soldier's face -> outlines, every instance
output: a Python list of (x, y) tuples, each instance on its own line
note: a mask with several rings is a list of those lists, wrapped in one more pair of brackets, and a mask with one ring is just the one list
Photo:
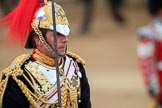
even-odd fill
[[(66, 54), (66, 50), (68, 41), (68, 38), (65, 36), (59, 33), (57, 33), (57, 43), (58, 55), (60, 56), (64, 56)], [(54, 35), (53, 31), (49, 30), (48, 30), (46, 34), (46, 39), (50, 46), (54, 49)]]

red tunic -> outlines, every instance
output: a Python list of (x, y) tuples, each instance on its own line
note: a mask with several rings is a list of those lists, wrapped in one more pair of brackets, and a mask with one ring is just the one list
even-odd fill
[(144, 81), (147, 88), (150, 94), (154, 97), (159, 101), (162, 102), (162, 20), (160, 19), (156, 19), (154, 22), (149, 25), (146, 26), (139, 29), (138, 34), (138, 56), (140, 69), (143, 75)]

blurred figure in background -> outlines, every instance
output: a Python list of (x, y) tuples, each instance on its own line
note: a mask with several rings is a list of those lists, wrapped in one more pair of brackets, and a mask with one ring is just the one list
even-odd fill
[[(83, 34), (87, 33), (90, 29), (93, 18), (94, 4), (95, 0), (80, 0), (84, 5), (84, 12), (83, 19), (81, 27), (81, 34)], [(107, 6), (109, 10), (110, 8), (110, 11), (112, 15), (115, 20), (116, 21), (120, 24), (122, 24), (126, 21), (125, 20), (123, 16), (120, 11), (121, 9), (122, 3), (123, 5), (123, 0), (106, 0)]]
[(13, 10), (17, 5), (19, 1), (20, 0), (0, 0), (0, 8), (2, 9), (2, 13), (4, 13), (1, 15), (5, 15), (8, 14), (11, 10), (12, 12), (12, 8)]
[(138, 30), (138, 56), (139, 60), (140, 68), (144, 77), (144, 79), (148, 92), (150, 96), (153, 101), (149, 104), (149, 108), (162, 108), (162, 0), (148, 0), (147, 3), (148, 9), (151, 15), (154, 16), (154, 20), (149, 24), (143, 27)]
[(84, 12), (83, 19), (81, 27), (81, 34), (83, 34), (87, 33), (90, 29), (90, 27), (92, 20), (94, 8), (94, 0), (80, 0), (83, 2), (84, 8)]
[(121, 7), (123, 3), (123, 0), (107, 0), (108, 7), (107, 5), (108, 8), (110, 5), (110, 10), (112, 15), (115, 20), (116, 21), (120, 24), (122, 24), (126, 21), (125, 20), (121, 12)]

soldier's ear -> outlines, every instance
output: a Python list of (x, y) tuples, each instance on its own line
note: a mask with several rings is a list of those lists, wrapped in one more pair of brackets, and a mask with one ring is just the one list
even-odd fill
[(38, 36), (34, 36), (34, 40), (37, 48), (40, 47), (44, 46), (43, 45), (41, 41), (39, 40)]

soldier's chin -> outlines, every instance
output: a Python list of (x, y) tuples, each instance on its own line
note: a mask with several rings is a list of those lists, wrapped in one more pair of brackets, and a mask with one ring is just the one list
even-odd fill
[(62, 55), (59, 55), (59, 57), (64, 57), (65, 55), (66, 54)]
[(61, 57), (64, 57), (66, 54), (67, 53), (65, 53), (57, 54)]

